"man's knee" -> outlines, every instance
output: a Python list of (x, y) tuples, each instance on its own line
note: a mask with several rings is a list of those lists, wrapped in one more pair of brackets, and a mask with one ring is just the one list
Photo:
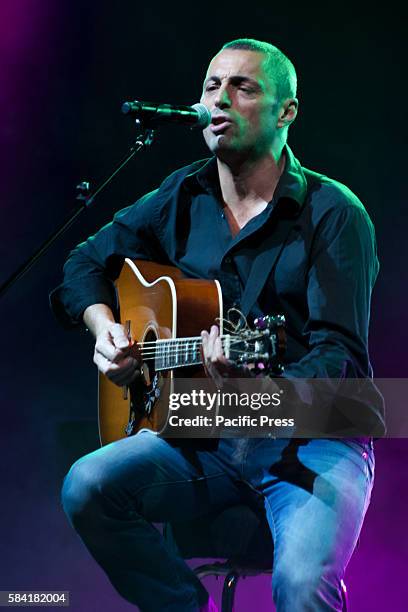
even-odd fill
[(71, 523), (76, 527), (80, 525), (82, 520), (89, 520), (97, 517), (100, 506), (102, 493), (102, 485), (101, 481), (93, 461), (85, 457), (73, 464), (64, 480), (61, 493), (61, 499), (63, 508)]
[(82, 520), (88, 524), (92, 520), (98, 521), (101, 514), (114, 515), (121, 514), (132, 500), (132, 509), (136, 510), (135, 488), (142, 487), (153, 480), (161, 472), (157, 468), (158, 445), (164, 442), (157, 439), (154, 435), (145, 434), (120, 441), (93, 452), (75, 462), (64, 479), (61, 495), (63, 508), (74, 527), (80, 526)]

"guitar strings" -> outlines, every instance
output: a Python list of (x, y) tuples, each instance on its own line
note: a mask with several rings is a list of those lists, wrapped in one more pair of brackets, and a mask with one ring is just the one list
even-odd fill
[[(183, 352), (169, 352), (161, 354), (157, 354), (154, 352), (147, 352), (149, 353), (143, 352), (142, 351), (141, 356), (146, 357), (152, 357), (157, 358), (164, 357), (164, 358), (181, 356), (187, 353)], [(234, 352), (234, 353), (241, 354), (255, 354), (255, 351), (241, 350), (237, 350), (237, 348)], [(196, 351), (196, 355), (201, 355), (201, 352)], [(187, 354), (194, 356), (191, 352)]]
[[(198, 360), (193, 363), (185, 364), (187, 365), (199, 365), (203, 363), (201, 356), (200, 357), (198, 362)], [(143, 362), (151, 361), (155, 361), (157, 359), (154, 357), (148, 357), (143, 359)], [(170, 368), (169, 366), (168, 369), (172, 369), (177, 367), (178, 366), (183, 366), (184, 364), (182, 363), (175, 363), (177, 364), (173, 364)], [(256, 357), (255, 353), (254, 355), (249, 354), (250, 357)], [(192, 359), (195, 359), (193, 356)], [(191, 357), (190, 360), (188, 361), (191, 361)]]
[[(142, 342), (136, 342), (137, 347), (143, 349), (144, 345), (149, 345), (148, 349), (149, 348), (154, 348), (154, 346), (163, 346), (174, 345), (183, 346), (182, 342), (190, 342), (188, 343), (196, 342), (200, 342), (200, 345), (202, 345), (202, 340), (199, 336), (198, 338), (187, 338), (163, 339), (159, 339), (154, 341)], [(224, 343), (229, 339), (230, 344), (235, 344), (240, 343), (246, 340), (241, 338), (236, 338), (229, 336), (221, 336), (221, 341)], [(250, 340), (252, 341), (264, 337), (261, 333), (256, 336), (252, 336)]]
[[(183, 353), (178, 351), (172, 351), (161, 355), (157, 355), (154, 351), (152, 352), (141, 352), (141, 356), (147, 360), (158, 359), (162, 358), (167, 359), (171, 357), (181, 357)], [(246, 354), (253, 355), (257, 354), (253, 351), (243, 350), (234, 349), (234, 353), (239, 354)], [(201, 353), (196, 351), (196, 356), (193, 354), (191, 355), (192, 359), (199, 355), (201, 360)]]
[[(161, 339), (157, 339), (153, 341), (136, 342), (137, 346), (141, 347), (145, 345), (151, 345), (160, 344), (181, 342), (186, 341), (190, 341), (190, 342), (194, 341), (198, 342), (198, 341), (202, 343), (202, 339), (200, 335), (196, 337), (176, 338)], [(228, 338), (233, 342), (242, 342), (242, 339), (235, 338), (229, 335), (224, 335), (220, 337), (223, 342)], [(262, 334), (259, 334), (260, 338)]]
[[(166, 358), (171, 357), (175, 357), (186, 353), (187, 346), (178, 345), (178, 346), (170, 346), (170, 350), (165, 350), (160, 355), (156, 347), (149, 347), (146, 349), (140, 351), (142, 356), (148, 356), (152, 355), (154, 357), (162, 357)], [(234, 349), (234, 353), (243, 354), (250, 353), (254, 354), (254, 350), (244, 350)], [(240, 340), (236, 340), (229, 343), (229, 346), (243, 342)], [(222, 343), (222, 348), (225, 348), (225, 343), (226, 342)], [(195, 352), (197, 353), (199, 352), (196, 347)], [(187, 354), (189, 354), (191, 350), (187, 350)]]
[[(147, 351), (152, 350), (154, 351), (159, 350), (163, 347), (167, 351), (169, 347), (173, 351), (179, 349), (177, 348), (183, 349), (190, 345), (197, 344), (197, 342), (192, 343), (192, 342), (187, 343), (183, 343), (179, 342), (176, 344), (170, 343), (164, 342), (159, 342), (154, 346), (148, 346), (145, 350), (142, 345), (137, 344), (137, 347), (143, 350)], [(243, 340), (232, 340), (228, 343), (231, 345), (240, 344)], [(227, 344), (226, 340), (220, 339), (223, 346)], [(202, 342), (200, 342), (200, 347), (202, 346)]]
[[(198, 363), (202, 363), (202, 356), (200, 350), (202, 346), (202, 337), (194, 337), (163, 339), (158, 339), (151, 341), (139, 342), (135, 343), (140, 350), (140, 354), (144, 361), (151, 361), (163, 359), (166, 360), (177, 358), (177, 360), (186, 354), (188, 361), (194, 360)], [(223, 349), (228, 341), (230, 347), (243, 342), (244, 340), (240, 338), (235, 338), (229, 335), (220, 336), (222, 347)], [(257, 354), (253, 351), (234, 349), (235, 354), (246, 354), (252, 356)], [(193, 343), (197, 344), (199, 341), (199, 349), (195, 348), (191, 355), (188, 345)], [(256, 337), (252, 337), (251, 340), (255, 340), (256, 338), (260, 338), (265, 334), (259, 333)], [(159, 354), (160, 348), (165, 349)]]
[[(181, 353), (186, 352), (185, 349), (188, 348), (188, 344), (178, 344), (175, 346), (171, 344), (167, 345), (167, 346), (163, 343), (159, 343), (155, 346), (148, 347), (147, 349), (141, 349), (141, 354), (157, 354), (160, 349), (160, 347), (164, 347), (163, 354), (166, 355), (174, 355), (180, 352)], [(229, 342), (229, 346), (241, 343), (243, 340), (233, 340)], [(222, 346), (224, 349), (227, 343), (222, 338)], [(248, 352), (246, 351), (238, 351), (235, 349), (238, 352)], [(196, 351), (199, 349), (195, 348), (194, 350)], [(170, 350), (167, 350), (169, 346)], [(200, 344), (201, 349), (202, 344)]]
[[(143, 359), (153, 358), (154, 359), (160, 359), (181, 358), (186, 355), (188, 359), (192, 358), (196, 358), (201, 355), (201, 351), (195, 351), (193, 354), (190, 350), (189, 352), (183, 351), (174, 351), (163, 353), (158, 353), (154, 352), (141, 352), (140, 354)], [(238, 355), (247, 354), (251, 355), (255, 354), (260, 351), (250, 350), (244, 350), (234, 349), (233, 353)]]

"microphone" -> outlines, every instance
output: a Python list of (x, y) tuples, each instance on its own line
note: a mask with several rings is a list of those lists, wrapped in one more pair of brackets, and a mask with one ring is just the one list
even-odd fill
[(134, 117), (140, 121), (152, 126), (162, 123), (174, 123), (204, 129), (211, 123), (211, 114), (207, 107), (201, 103), (197, 103), (191, 106), (187, 106), (155, 103), (138, 101), (132, 101), (130, 102), (124, 102), (121, 109), (123, 113)]

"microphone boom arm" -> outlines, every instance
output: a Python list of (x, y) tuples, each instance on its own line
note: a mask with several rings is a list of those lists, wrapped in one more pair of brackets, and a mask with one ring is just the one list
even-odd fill
[(101, 182), (91, 194), (89, 182), (85, 181), (76, 186), (78, 193), (76, 199), (78, 203), (69, 216), (40, 246), (33, 254), (10, 275), (7, 280), (0, 285), (0, 297), (2, 297), (10, 288), (15, 283), (29, 271), (38, 260), (44, 255), (60, 236), (64, 234), (84, 210), (89, 208), (94, 202), (96, 197), (111, 183), (114, 178), (129, 162), (138, 152), (147, 148), (153, 143), (154, 135), (154, 131), (152, 128), (144, 127), (141, 121), (137, 119), (136, 123), (143, 131), (138, 135), (134, 144), (126, 154), (116, 165), (113, 171), (104, 179)]

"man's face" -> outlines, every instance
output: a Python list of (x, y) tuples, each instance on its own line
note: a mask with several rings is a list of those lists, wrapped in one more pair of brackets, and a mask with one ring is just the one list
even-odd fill
[(212, 152), (222, 159), (234, 157), (255, 158), (270, 151), (273, 140), (276, 135), (279, 106), (276, 96), (274, 83), (264, 70), (266, 58), (264, 54), (248, 50), (224, 49), (210, 63), (204, 83), (201, 101), (212, 113), (212, 122), (203, 132), (206, 143)]

